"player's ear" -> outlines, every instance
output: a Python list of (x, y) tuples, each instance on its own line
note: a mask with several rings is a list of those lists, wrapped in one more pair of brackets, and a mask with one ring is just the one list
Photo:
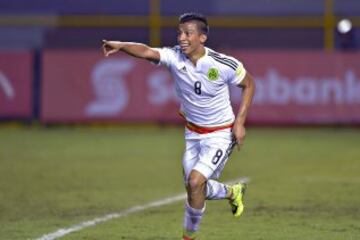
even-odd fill
[(200, 42), (204, 44), (207, 40), (207, 35), (203, 33), (200, 35)]

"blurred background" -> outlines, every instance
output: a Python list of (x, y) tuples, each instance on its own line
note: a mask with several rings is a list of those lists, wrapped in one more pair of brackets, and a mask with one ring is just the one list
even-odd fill
[[(179, 106), (170, 74), (166, 69), (120, 53), (105, 59), (101, 50), (102, 39), (141, 42), (155, 47), (175, 45), (178, 15), (190, 11), (200, 12), (208, 16), (210, 27), (208, 47), (238, 58), (255, 78), (256, 92), (247, 121), (247, 137), (242, 151), (234, 151), (221, 176), (222, 182), (248, 176), (251, 180), (246, 197), (246, 211), (240, 221), (234, 221), (225, 201), (210, 203), (200, 234), (201, 239), (253, 240), (306, 239), (329, 240), (358, 239), (360, 235), (360, 147), (360, 0), (131, 0), (0, 0), (0, 239), (22, 240), (27, 239), (55, 239), (46, 234), (58, 231), (67, 234), (64, 229), (95, 218), (184, 192), (181, 162), (183, 151), (183, 121), (177, 112)], [(147, 210), (65, 236), (63, 239), (160, 239), (169, 240), (181, 235), (183, 201), (170, 205)], [(230, 90), (234, 108), (238, 109), (241, 99), (241, 89), (234, 87)]]
[[(179, 14), (189, 11), (200, 12), (208, 16), (210, 25), (209, 47), (236, 56), (255, 77), (257, 84), (257, 90), (248, 123), (256, 125), (337, 124), (343, 125), (360, 123), (360, 27), (360, 2), (356, 0), (251, 0), (210, 0), (206, 1), (144, 0), (121, 1), (111, 0), (98, 1), (94, 0), (55, 0), (51, 1), (41, 0), (0, 0), (0, 119), (4, 122), (16, 120), (27, 123), (38, 122), (42, 124), (55, 123), (87, 123), (91, 122), (130, 123), (181, 123), (177, 113), (178, 102), (174, 92), (171, 78), (166, 69), (156, 67), (146, 62), (121, 54), (105, 59), (100, 50), (102, 39), (142, 42), (155, 47), (176, 45), (176, 28)], [(232, 98), (236, 109), (241, 98), (239, 89), (232, 89)]]

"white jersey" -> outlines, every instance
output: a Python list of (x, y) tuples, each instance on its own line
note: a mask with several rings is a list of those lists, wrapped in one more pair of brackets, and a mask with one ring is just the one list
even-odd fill
[(235, 118), (230, 102), (229, 89), (229, 84), (238, 85), (244, 78), (246, 74), (243, 64), (234, 58), (223, 54), (218, 53), (206, 47), (206, 54), (198, 60), (195, 66), (181, 51), (178, 45), (173, 48), (161, 48), (157, 49), (160, 54), (160, 64), (168, 67), (174, 79), (176, 91), (181, 103), (180, 112), (183, 114), (187, 121), (203, 127), (214, 127), (229, 124), (233, 122)]

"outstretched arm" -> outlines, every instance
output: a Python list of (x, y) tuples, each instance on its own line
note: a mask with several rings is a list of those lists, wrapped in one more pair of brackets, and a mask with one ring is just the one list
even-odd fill
[(239, 111), (236, 117), (233, 128), (233, 132), (236, 142), (238, 146), (238, 150), (242, 146), (246, 133), (245, 127), (244, 126), (248, 110), (251, 104), (255, 89), (255, 84), (252, 76), (248, 73), (247, 72), (245, 77), (240, 84), (239, 87), (243, 88), (241, 105), (240, 106)]
[(102, 47), (104, 54), (106, 57), (119, 51), (122, 51), (132, 56), (139, 58), (147, 59), (148, 60), (156, 63), (160, 61), (160, 54), (157, 50), (146, 45), (141, 43), (130, 42), (112, 41), (103, 40), (103, 44)]

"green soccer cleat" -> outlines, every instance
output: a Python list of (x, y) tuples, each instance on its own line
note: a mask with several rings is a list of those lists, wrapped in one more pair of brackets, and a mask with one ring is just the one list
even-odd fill
[(243, 197), (245, 193), (246, 187), (247, 186), (243, 183), (239, 183), (230, 187), (232, 190), (232, 198), (229, 202), (234, 217), (240, 217), (244, 209), (243, 201)]

